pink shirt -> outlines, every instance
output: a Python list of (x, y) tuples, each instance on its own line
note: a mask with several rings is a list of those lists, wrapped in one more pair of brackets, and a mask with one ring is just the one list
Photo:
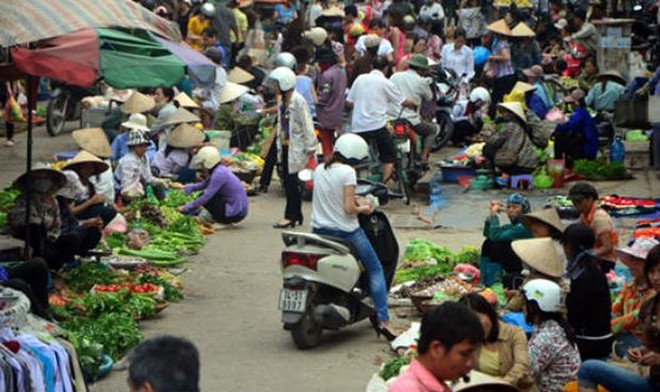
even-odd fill
[(440, 381), (427, 370), (418, 360), (414, 360), (405, 373), (401, 374), (389, 388), (387, 392), (451, 392), (452, 390), (445, 383)]

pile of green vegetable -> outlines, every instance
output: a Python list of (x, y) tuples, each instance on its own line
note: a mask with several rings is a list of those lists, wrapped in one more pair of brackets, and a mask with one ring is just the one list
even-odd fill
[(446, 247), (437, 245), (427, 240), (421, 239), (413, 239), (408, 244), (404, 256), (404, 262), (395, 273), (394, 283), (396, 284), (408, 281), (413, 281), (425, 277), (431, 277), (439, 275), (449, 275), (457, 264), (469, 264), (478, 266), (479, 262), (480, 253), (478, 249), (472, 246), (465, 246), (457, 253), (453, 253)]
[(18, 190), (14, 188), (10, 187), (0, 191), (0, 229), (4, 228), (7, 222), (7, 214), (13, 206), (16, 200), (20, 194)]
[(574, 163), (573, 172), (584, 176), (588, 179), (595, 180), (602, 179), (611, 180), (622, 179), (626, 177), (627, 173), (623, 163), (617, 162), (609, 163), (602, 160), (578, 160)]

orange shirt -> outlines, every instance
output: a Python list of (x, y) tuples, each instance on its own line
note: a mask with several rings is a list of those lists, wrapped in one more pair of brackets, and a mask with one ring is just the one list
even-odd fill
[(608, 253), (600, 256), (602, 259), (614, 262), (617, 260), (615, 250), (619, 243), (618, 234), (615, 229), (612, 219), (606, 211), (594, 204), (591, 211), (587, 215), (581, 214), (580, 218), (580, 222), (591, 227), (596, 237), (596, 242), (593, 248), (598, 248), (602, 246), (602, 244), (599, 238), (602, 233), (609, 233), (612, 247), (611, 251)]

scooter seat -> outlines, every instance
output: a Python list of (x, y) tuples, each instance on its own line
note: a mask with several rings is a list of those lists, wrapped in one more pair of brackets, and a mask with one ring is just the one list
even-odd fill
[(350, 252), (360, 264), (362, 270), (362, 263), (359, 256), (359, 252), (357, 250), (350, 241), (348, 241), (338, 237), (327, 235), (320, 235), (320, 238), (321, 237), (328, 240), (339, 243), (347, 247), (350, 251)]

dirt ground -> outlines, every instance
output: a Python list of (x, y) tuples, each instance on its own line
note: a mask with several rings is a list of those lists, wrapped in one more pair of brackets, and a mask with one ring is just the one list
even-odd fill
[[(282, 246), (280, 232), (270, 227), (283, 215), (284, 199), (278, 185), (274, 185), (268, 194), (252, 197), (249, 218), (237, 228), (218, 232), (211, 236), (200, 254), (192, 258), (183, 277), (186, 298), (165, 310), (158, 319), (142, 324), (145, 336), (168, 334), (185, 336), (196, 344), (201, 354), (201, 385), (203, 391), (362, 391), (371, 376), (388, 356), (388, 346), (383, 338), (378, 339), (367, 321), (336, 332), (327, 333), (321, 347), (306, 351), (296, 349), (288, 332), (282, 329), (277, 303), (281, 280), (279, 257)], [(482, 239), (480, 229), (489, 199), (505, 199), (507, 191), (470, 191), (464, 195), (455, 184), (447, 187), (440, 222), (444, 227), (436, 230), (396, 228), (396, 233), (402, 254), (410, 238), (422, 237), (458, 251), (462, 245), (479, 245)], [(660, 195), (660, 172), (637, 171), (635, 180), (595, 184), (601, 193), (644, 197)], [(4, 169), (0, 173), (0, 182), (6, 185), (25, 170), (25, 133), (16, 136), (16, 147), (1, 149), (0, 162)], [(34, 162), (48, 160), (55, 152), (72, 150), (76, 147), (68, 132), (52, 139), (42, 128), (35, 131)], [(91, 387), (94, 392), (126, 391), (126, 372), (115, 372)], [(416, 208), (395, 201), (383, 208), (398, 222), (408, 219)], [(568, 191), (564, 189), (549, 191), (530, 191), (534, 206), (538, 208), (549, 195)], [(304, 215), (309, 221), (311, 205), (305, 202)], [(631, 222), (619, 221), (619, 227), (624, 230)], [(397, 325), (404, 326), (410, 321), (396, 320)], [(299, 230), (310, 231), (308, 221)], [(423, 208), (424, 200), (417, 202)]]

